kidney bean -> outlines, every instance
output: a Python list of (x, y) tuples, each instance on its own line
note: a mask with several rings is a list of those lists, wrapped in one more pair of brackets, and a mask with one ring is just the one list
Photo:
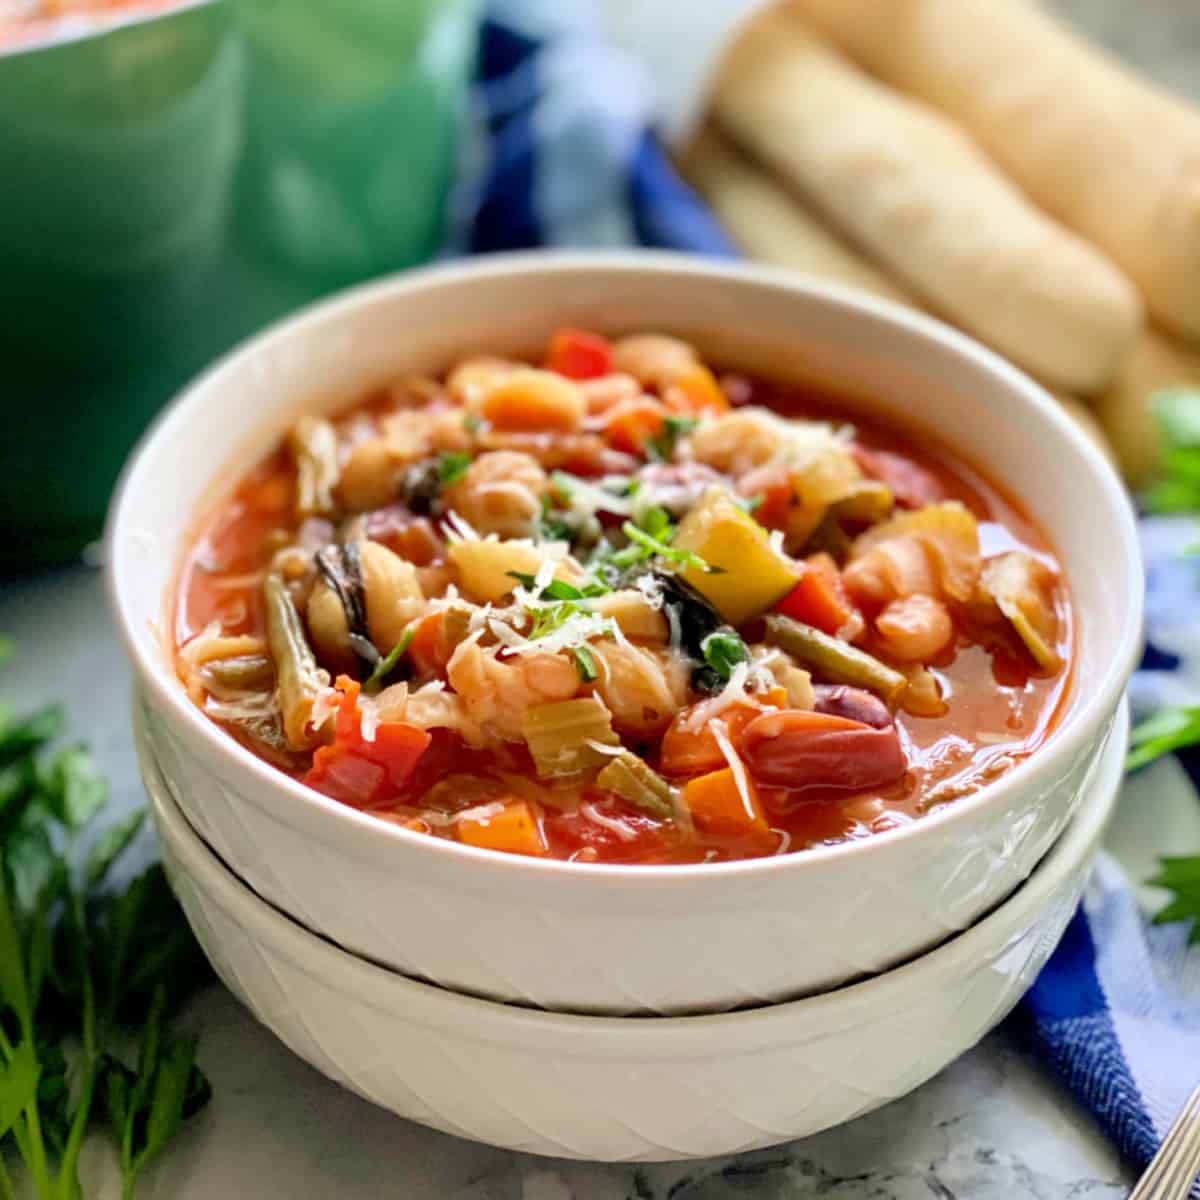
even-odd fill
[(902, 778), (908, 766), (894, 723), (883, 729), (831, 714), (787, 709), (762, 715), (749, 723), (741, 734), (741, 748), (745, 762), (757, 782), (794, 789), (822, 787), (859, 791), (886, 786)]
[(815, 684), (814, 689), (816, 712), (844, 718), (880, 729), (890, 726), (893, 721), (890, 711), (880, 699), (866, 690), (845, 685)]

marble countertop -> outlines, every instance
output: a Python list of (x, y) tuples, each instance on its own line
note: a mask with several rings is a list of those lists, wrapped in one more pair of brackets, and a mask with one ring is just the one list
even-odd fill
[[(725, 1197), (909, 1200), (998, 1199), (1062, 1200), (1124, 1195), (1132, 1179), (1089, 1118), (1023, 1046), (1015, 1029), (1005, 1026), (917, 1092), (849, 1125), (788, 1146), (730, 1159), (640, 1167), (566, 1163), (516, 1155), (448, 1137), (397, 1119), (336, 1087), (289, 1053), (219, 988), (199, 1000), (188, 1018), (202, 1034), (200, 1059), (214, 1082), (215, 1099), (139, 1193), (143, 1200), (209, 1200), (214, 1197), (303, 1200), (378, 1198), (480, 1200), (720, 1200)], [(18, 651), (0, 682), (0, 690), (27, 703), (66, 697), (74, 729), (86, 735), (114, 782), (114, 810), (143, 802), (128, 730), (129, 679), (96, 570), (81, 567), (4, 583), (0, 595), (0, 629), (15, 636)], [(1053, 0), (1055, 6), (1164, 83), (1200, 97), (1200, 7), (1164, 0)], [(120, 1191), (105, 1149), (92, 1144), (84, 1155), (88, 1194), (106, 1200)], [(1145, 857), (1127, 822), (1109, 838), (1125, 856)]]

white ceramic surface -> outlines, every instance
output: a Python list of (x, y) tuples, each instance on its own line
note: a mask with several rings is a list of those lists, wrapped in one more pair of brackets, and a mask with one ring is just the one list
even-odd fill
[[(1013, 891), (1056, 839), (1091, 779), (1139, 645), (1141, 573), (1129, 503), (1111, 468), (1037, 384), (964, 336), (926, 317), (800, 276), (674, 256), (628, 254), (499, 256), (402, 276), (347, 293), (265, 332), (201, 377), (158, 421), (131, 462), (110, 516), (109, 573), (114, 607), (146, 699), (148, 736), (176, 799), (200, 834), (256, 891), (303, 923), (359, 954), (460, 991), (580, 1012), (707, 1012), (810, 994), (901, 962), (963, 929)], [(870, 408), (936, 434), (1018, 493), (1059, 549), (1078, 613), (1078, 654), (1068, 711), (1045, 748), (998, 782), (899, 831), (784, 858), (696, 867), (630, 868), (557, 863), (493, 854), (377, 822), (291, 782), (240, 747), (187, 702), (162, 641), (175, 568), (199, 507), (215, 502), (303, 410), (333, 410), (397, 373), (438, 369), (470, 350), (535, 351), (551, 329), (565, 324), (619, 331), (659, 328), (690, 337), (721, 363), (802, 379), (870, 400)]]
[(195, 834), (171, 798), (149, 747), (144, 747), (145, 778), (168, 872), (197, 936), (223, 980), (290, 1048), (330, 1077), (401, 1116), (453, 1133), (524, 1152), (607, 1161), (676, 1159), (736, 1152), (805, 1136), (852, 1118), (911, 1091), (972, 1045), (1007, 1014), (1040, 970), (1070, 920), (1119, 789), (1128, 723), (1125, 710), (1080, 810), (1057, 844), (1014, 896), (974, 927), (927, 955), (881, 976), (822, 996), (742, 1012), (696, 1017), (592, 1017), (540, 1012), (471, 998), (419, 983), (355, 958), (276, 912), (235, 877)]

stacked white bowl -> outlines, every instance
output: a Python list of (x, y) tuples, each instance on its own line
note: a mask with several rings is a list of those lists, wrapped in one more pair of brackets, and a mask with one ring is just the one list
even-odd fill
[[(110, 579), (114, 606), (138, 674), (138, 748), (172, 878), (199, 937), (228, 985), (296, 1051), (334, 1078), (405, 1116), (477, 1139), (533, 1152), (601, 1159), (673, 1158), (729, 1152), (812, 1133), (905, 1093), (974, 1042), (1012, 1007), (1063, 933), (1117, 791), (1126, 727), (1117, 707), (1140, 642), (1141, 574), (1130, 505), (1108, 463), (1035, 383), (968, 339), (929, 318), (801, 277), (668, 255), (506, 256), (399, 277), (345, 294), (260, 335), (201, 377), (158, 421), (131, 462), (110, 516)], [(1068, 580), (1078, 629), (1067, 705), (1045, 746), (998, 781), (897, 831), (775, 859), (686, 867), (617, 867), (554, 862), (494, 854), (385, 825), (307, 789), (253, 757), (191, 706), (174, 675), (169, 636), (175, 573), (198, 514), (272, 446), (299, 412), (335, 410), (394, 376), (439, 370), (465, 351), (530, 352), (564, 324), (613, 332), (661, 328), (691, 339), (717, 362), (868, 399), (870, 410), (946, 442), (1018, 497), (1054, 544)]]

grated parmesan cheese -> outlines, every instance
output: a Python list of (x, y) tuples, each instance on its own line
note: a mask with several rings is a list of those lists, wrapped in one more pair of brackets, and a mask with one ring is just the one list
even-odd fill
[(375, 742), (379, 720), (379, 709), (375, 700), (360, 693), (358, 700), (358, 706), (360, 713), (360, 728), (363, 739), (368, 742)]
[(449, 542), (469, 542), (482, 540), (478, 532), (456, 511), (451, 509), (445, 515), (442, 521), (442, 530)]
[(637, 836), (637, 830), (622, 819), (601, 813), (591, 801), (582, 803), (579, 811), (585, 818), (595, 824), (612, 832), (621, 840), (627, 842), (635, 840)]
[(749, 783), (744, 764), (734, 748), (728, 734), (727, 725), (721, 720), (712, 720), (710, 726), (715, 739), (731, 770), (745, 810), (749, 814), (754, 814), (756, 810), (751, 796)]

